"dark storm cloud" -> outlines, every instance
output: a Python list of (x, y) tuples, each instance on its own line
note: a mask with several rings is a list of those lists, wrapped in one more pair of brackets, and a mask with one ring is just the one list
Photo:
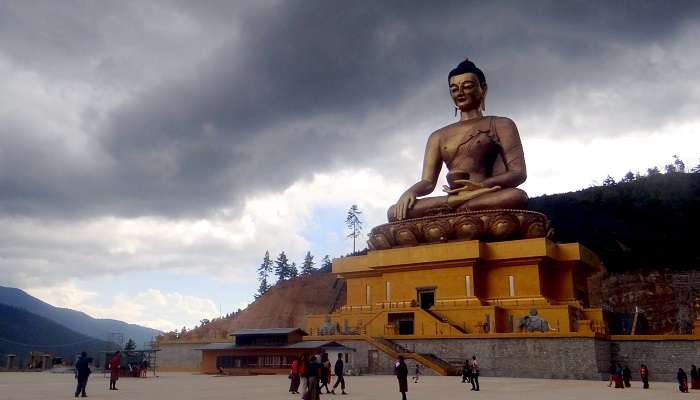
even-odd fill
[[(158, 81), (114, 110), (94, 130), (95, 150), (101, 153), (96, 166), (77, 166), (61, 170), (61, 153), (52, 158), (29, 153), (24, 161), (0, 162), (0, 210), (17, 214), (152, 215), (202, 215), (215, 208), (241, 205), (246, 196), (268, 190), (278, 190), (309, 174), (346, 165), (375, 165), (396, 135), (426, 120), (450, 113), (451, 105), (445, 88), (447, 71), (467, 55), (484, 68), (490, 85), (489, 108), (506, 115), (524, 115), (556, 107), (559, 92), (580, 86), (592, 91), (627, 84), (625, 76), (649, 76), (658, 81), (675, 69), (673, 65), (649, 63), (642, 53), (637, 64), (620, 57), (650, 45), (667, 46), (689, 25), (697, 25), (697, 3), (617, 2), (611, 4), (578, 2), (502, 3), (354, 2), (341, 6), (335, 2), (283, 2), (243, 8), (220, 3), (164, 3), (207, 28), (198, 38), (205, 42), (217, 39), (222, 44), (192, 70), (168, 79), (149, 78)], [(111, 39), (126, 46), (123, 36), (93, 39), (89, 33), (100, 30), (81, 19), (75, 28), (73, 15), (63, 10), (56, 21), (32, 18), (33, 24), (67, 24), (74, 28), (58, 30), (70, 47), (65, 56), (54, 50), (39, 56), (16, 46), (1, 54), (50, 75), (46, 63), (69, 64), (63, 57), (77, 59), (97, 49), (109, 48)], [(682, 91), (670, 91), (658, 105), (652, 99), (630, 100), (643, 118), (628, 124), (661, 125), (677, 116), (678, 104), (684, 100)], [(22, 39), (37, 49), (52, 48), (51, 30), (14, 23), (10, 38), (33, 28), (48, 35)], [(194, 40), (179, 55), (184, 59), (198, 48)], [(115, 7), (117, 17), (130, 21), (134, 15)], [(0, 137), (15, 135), (12, 131), (0, 127)], [(400, 109), (407, 102), (420, 107), (410, 110)], [(15, 168), (23, 169), (25, 176), (18, 180)], [(129, 68), (119, 70), (124, 80)], [(138, 14), (138, 6), (126, 10)], [(230, 22), (230, 34), (222, 29)], [(159, 41), (151, 39), (155, 52)], [(73, 10), (79, 17), (83, 7)], [(39, 2), (31, 6), (43, 10)]]

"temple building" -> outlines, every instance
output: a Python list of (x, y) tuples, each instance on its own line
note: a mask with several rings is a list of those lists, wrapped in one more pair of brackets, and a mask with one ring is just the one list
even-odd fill
[(298, 328), (273, 328), (269, 329), (244, 329), (232, 333), (233, 342), (223, 343), (211, 343), (198, 349), (202, 351), (201, 373), (214, 373), (221, 372), (232, 375), (269, 374), (287, 374), (293, 360), (305, 354), (316, 355), (327, 353), (335, 359), (339, 353), (343, 354), (348, 368), (352, 368), (352, 354), (354, 350), (333, 341), (324, 340), (316, 341), (312, 340), (304, 341), (305, 332)]
[(528, 332), (592, 335), (606, 333), (602, 309), (588, 307), (587, 278), (603, 268), (595, 254), (579, 244), (556, 244), (545, 238), (492, 242), (468, 241), (370, 251), (367, 255), (337, 259), (333, 263), (333, 272), (347, 281), (347, 303), (331, 316), (308, 316), (306, 330), (312, 333), (363, 334), (376, 337), (414, 338), (421, 337), (469, 336), (475, 334), (499, 334)]

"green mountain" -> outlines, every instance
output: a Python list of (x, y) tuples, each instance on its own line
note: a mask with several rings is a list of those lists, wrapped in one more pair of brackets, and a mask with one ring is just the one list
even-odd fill
[(88, 336), (106, 340), (111, 333), (122, 333), (125, 341), (129, 338), (134, 340), (139, 348), (163, 332), (158, 330), (111, 319), (102, 319), (94, 318), (84, 313), (70, 309), (55, 307), (36, 298), (19, 289), (0, 286), (0, 304), (18, 307), (43, 317)]
[(609, 271), (618, 272), (643, 269), (691, 270), (700, 266), (700, 250), (696, 248), (700, 227), (700, 173), (666, 173), (632, 179), (626, 182), (608, 184), (574, 192), (536, 197), (530, 200), (529, 209), (544, 213), (550, 218), (554, 232), (554, 240), (561, 242), (580, 242), (598, 254)]
[[(62, 357), (72, 360), (76, 354), (85, 351), (94, 357), (101, 351), (111, 351), (117, 348), (114, 344), (84, 335), (69, 329), (55, 322), (22, 309), (0, 303), (0, 355), (11, 354), (17, 355), (19, 364), (23, 366), (27, 359), (28, 353), (35, 351), (50, 353), (55, 357)], [(2, 367), (6, 361), (2, 359)]]

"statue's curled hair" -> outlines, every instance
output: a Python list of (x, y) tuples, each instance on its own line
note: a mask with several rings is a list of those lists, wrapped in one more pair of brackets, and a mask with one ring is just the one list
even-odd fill
[(476, 75), (479, 80), (481, 86), (486, 88), (486, 80), (485, 75), (482, 70), (477, 67), (473, 62), (468, 59), (466, 59), (448, 73), (448, 80), (454, 76), (468, 73), (472, 73)]

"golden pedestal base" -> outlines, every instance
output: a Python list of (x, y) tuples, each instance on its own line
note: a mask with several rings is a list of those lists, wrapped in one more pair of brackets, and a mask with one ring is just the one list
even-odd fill
[(371, 251), (366, 255), (333, 260), (333, 272), (347, 281), (347, 303), (332, 315), (307, 315), (306, 332), (318, 332), (322, 324), (331, 321), (338, 334), (359, 333), (380, 337), (397, 334), (411, 336), (452, 337), (469, 335), (525, 333), (539, 334), (543, 331), (556, 334), (598, 334), (605, 326), (601, 308), (587, 308), (587, 277), (602, 270), (600, 262), (594, 254), (578, 243), (558, 244), (542, 238), (487, 243), (475, 240), (424, 245)]

